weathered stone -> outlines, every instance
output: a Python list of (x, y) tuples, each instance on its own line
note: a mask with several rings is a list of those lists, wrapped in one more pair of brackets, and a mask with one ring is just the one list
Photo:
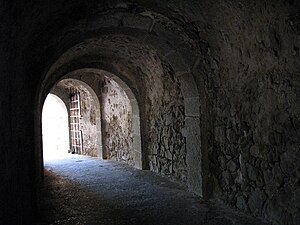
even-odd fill
[(226, 184), (231, 186), (233, 183), (233, 179), (231, 175), (228, 171), (224, 171), (223, 173), (222, 171), (222, 178)]
[(166, 126), (170, 125), (171, 124), (173, 119), (172, 116), (173, 115), (168, 114), (167, 116), (166, 114), (165, 122)]
[(166, 151), (166, 157), (167, 159), (172, 160), (172, 152), (168, 151)]
[(253, 181), (256, 181), (257, 177), (257, 173), (256, 168), (249, 164), (246, 165), (248, 177)]
[(250, 148), (250, 152), (252, 156), (256, 157), (260, 157), (260, 151), (258, 147), (257, 146), (253, 146)]
[(281, 184), (283, 182), (284, 178), (284, 174), (283, 174), (281, 169), (279, 163), (275, 163), (275, 165), (274, 165), (272, 170), (273, 176), (275, 180), (278, 184)]
[(280, 167), (282, 171), (283, 171), (285, 175), (294, 176), (296, 175), (297, 164), (299, 164), (300, 156), (299, 150), (294, 150), (294, 151), (289, 149), (289, 150), (283, 153), (280, 157)]
[(300, 187), (299, 187), (293, 192), (294, 198), (294, 200), (296, 208), (300, 209)]
[(238, 196), (237, 199), (236, 205), (238, 209), (243, 210), (247, 210), (247, 204), (243, 196)]
[[(130, 101), (127, 96), (124, 90), (114, 81), (105, 77), (101, 77), (102, 81), (105, 85), (106, 91), (102, 95), (102, 99), (101, 103), (102, 109), (102, 120), (106, 129), (107, 135), (104, 136), (103, 140), (105, 144), (106, 151), (108, 154), (108, 159), (112, 159), (124, 161), (131, 165), (135, 165), (135, 153), (133, 150), (133, 125), (132, 110)], [(157, 151), (157, 146), (152, 150)]]
[(235, 183), (240, 184), (240, 186), (243, 182), (243, 176), (240, 170), (238, 170), (237, 173), (237, 175), (235, 179)]
[(224, 158), (226, 157), (220, 156), (219, 155), (218, 160), (219, 162), (221, 167), (224, 169), (226, 169), (226, 161), (228, 161)]
[(261, 213), (262, 207), (264, 203), (265, 199), (266, 201), (266, 196), (263, 191), (258, 188), (257, 188), (253, 191), (255, 192), (251, 192), (250, 195), (248, 202), (249, 208), (253, 214), (258, 215)]
[(264, 170), (263, 173), (265, 183), (268, 184), (273, 180), (273, 175), (272, 171), (268, 169), (269, 170)]
[(159, 147), (159, 146), (156, 142), (153, 146), (152, 150), (152, 154), (155, 155), (157, 154)]
[(247, 176), (248, 175), (247, 172), (247, 168), (243, 157), (240, 153), (239, 158), (239, 166), (240, 164), (241, 171), (243, 175), (243, 176)]
[(221, 142), (219, 143), (224, 143), (225, 141), (225, 132), (223, 127), (216, 127), (215, 130), (215, 135), (216, 141)]
[(300, 213), (296, 213), (298, 214), (294, 214), (293, 217), (293, 224), (300, 224)]
[(284, 209), (282, 209), (278, 203), (273, 199), (271, 200), (267, 200), (265, 204), (265, 211), (267, 216), (273, 221), (278, 224), (282, 224), (283, 223), (282, 219), (284, 215)]
[(152, 21), (151, 18), (147, 17), (138, 16), (140, 17), (129, 15), (125, 15), (127, 16), (123, 16), (123, 22), (124, 26), (128, 27), (137, 28), (141, 29), (148, 30), (151, 28)]
[(227, 164), (227, 171), (228, 169), (231, 173), (232, 172), (236, 171), (237, 167), (234, 161), (232, 160), (230, 160)]

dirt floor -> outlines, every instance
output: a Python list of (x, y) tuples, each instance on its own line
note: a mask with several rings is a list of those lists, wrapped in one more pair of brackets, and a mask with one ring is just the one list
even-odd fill
[(166, 178), (161, 177), (149, 171), (143, 171), (132, 168), (122, 163), (111, 161), (105, 161), (90, 157), (74, 155), (69, 155), (68, 157), (54, 160), (45, 161), (45, 180), (41, 186), (40, 203), (40, 213), (37, 219), (37, 225), (44, 225), (57, 224), (66, 225), (260, 225), (265, 224), (258, 220), (227, 208), (218, 204), (204, 201), (200, 198), (186, 191), (185, 187), (170, 181)]

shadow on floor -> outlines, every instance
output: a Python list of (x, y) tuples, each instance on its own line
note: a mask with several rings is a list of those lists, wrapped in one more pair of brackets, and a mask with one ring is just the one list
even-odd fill
[(263, 225), (261, 221), (224, 207), (209, 202), (205, 202), (198, 197), (186, 191), (183, 187), (176, 184), (149, 171), (145, 171), (137, 170), (126, 165), (115, 162), (107, 161), (103, 161), (92, 158), (80, 156), (73, 156), (64, 160), (49, 162), (46, 166), (44, 183), (41, 185), (39, 198), (40, 206), (40, 212), (37, 218), (37, 225), (155, 225)]

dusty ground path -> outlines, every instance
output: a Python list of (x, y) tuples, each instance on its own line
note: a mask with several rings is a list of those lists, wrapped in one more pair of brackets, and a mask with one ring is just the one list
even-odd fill
[(143, 171), (132, 168), (124, 164), (112, 161), (105, 161), (83, 156), (74, 155), (70, 155), (64, 159), (46, 161), (45, 181), (41, 189), (41, 213), (39, 216), (39, 225), (59, 224), (64, 225), (262, 225), (262, 222), (252, 218), (217, 205), (205, 202), (192, 194), (187, 192), (184, 187), (178, 185), (149, 171)]

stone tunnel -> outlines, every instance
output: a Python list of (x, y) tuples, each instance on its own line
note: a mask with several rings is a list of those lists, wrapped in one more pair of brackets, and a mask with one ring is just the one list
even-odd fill
[[(22, 224), (33, 224), (39, 210), (38, 195), (44, 174), (42, 128), (42, 115), (43, 105), (48, 94), (53, 94), (63, 101), (68, 110), (70, 131), (70, 152), (108, 160), (120, 161), (140, 170), (148, 170), (185, 186), (186, 190), (205, 200), (217, 200), (234, 209), (276, 225), (291, 224), (300, 224), (300, 58), (300, 2), (292, 0), (192, 1), (156, 1), (84, 0), (31, 1), (2, 1), (0, 9), (0, 106), (1, 149), (0, 166), (0, 224), (7, 225)], [(80, 119), (72, 121), (72, 98), (80, 95)], [(80, 144), (76, 143), (77, 137), (71, 128), (73, 123), (80, 126)]]

